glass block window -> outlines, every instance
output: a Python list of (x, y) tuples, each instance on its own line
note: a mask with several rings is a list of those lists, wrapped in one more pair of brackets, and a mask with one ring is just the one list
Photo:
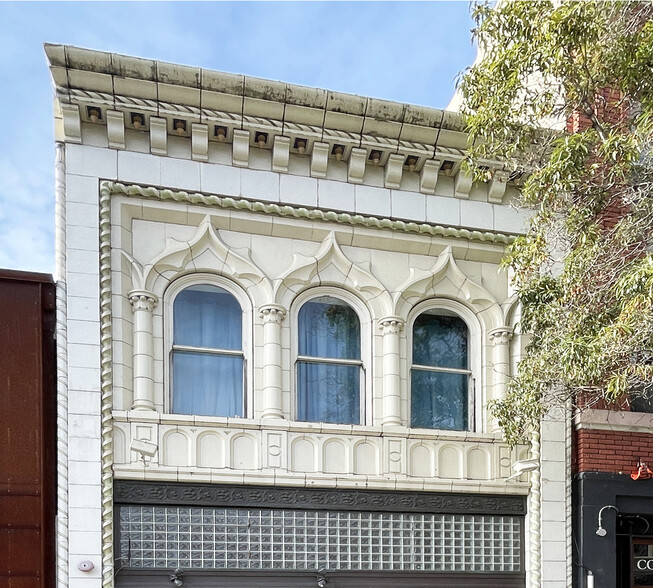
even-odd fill
[(372, 570), (466, 572), (520, 572), (521, 566), (522, 517), (502, 515), (425, 514), (265, 509), (254, 509), (160, 506), (120, 506), (119, 545), (121, 565), (140, 568), (286, 570)]

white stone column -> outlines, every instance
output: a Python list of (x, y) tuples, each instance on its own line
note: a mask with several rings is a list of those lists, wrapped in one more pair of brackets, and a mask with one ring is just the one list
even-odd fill
[(283, 418), (282, 403), (282, 378), (281, 355), (281, 324), (286, 314), (286, 310), (281, 306), (274, 304), (269, 304), (259, 308), (259, 315), (263, 320), (263, 356), (264, 360), (263, 373), (263, 404), (261, 418)]
[(507, 384), (508, 384), (510, 368), (510, 342), (513, 336), (512, 328), (505, 326), (492, 329), (489, 334), (493, 347), (493, 399), (501, 399), (505, 394)]
[(133, 327), (133, 395), (132, 410), (155, 410), (154, 397), (153, 342), (153, 332), (152, 323), (153, 311), (158, 301), (157, 297), (148, 291), (140, 290), (133, 290), (128, 295), (133, 311), (134, 320)]
[(379, 323), (383, 336), (383, 410), (382, 425), (401, 425), (401, 387), (399, 341), (399, 335), (404, 325), (404, 321), (398, 317), (391, 316), (380, 319)]

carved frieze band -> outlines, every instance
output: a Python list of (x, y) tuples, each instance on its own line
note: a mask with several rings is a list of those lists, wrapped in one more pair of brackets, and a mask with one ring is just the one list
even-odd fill
[(363, 490), (312, 489), (256, 486), (233, 486), (213, 484), (192, 484), (115, 480), (114, 485), (114, 503), (131, 504), (192, 505), (242, 507), (287, 508), (368, 511), (450, 513), (526, 515), (525, 497), (475, 494), (453, 494), (422, 492), (390, 492)]
[(103, 182), (102, 187), (114, 194), (156, 199), (164, 201), (170, 200), (237, 210), (242, 210), (278, 216), (339, 223), (348, 225), (393, 230), (403, 232), (455, 238), (492, 243), (511, 244), (516, 236), (502, 233), (476, 231), (426, 223), (405, 222), (400, 220), (314, 209), (249, 200), (244, 198), (225, 197), (150, 187), (146, 187), (134, 184), (126, 185), (114, 182)]

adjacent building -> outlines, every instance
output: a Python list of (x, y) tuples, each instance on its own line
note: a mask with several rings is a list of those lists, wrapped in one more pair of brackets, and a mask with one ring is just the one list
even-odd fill
[(571, 434), (563, 419), (546, 421), (530, 447), (508, 448), (485, 408), (488, 400), (502, 396), (523, 344), (515, 328), (520, 310), (499, 263), (507, 244), (523, 229), (524, 217), (510, 205), (520, 185), (496, 162), (487, 162), (487, 182), (475, 182), (460, 168), (467, 137), (456, 113), (60, 45), (45, 45), (55, 90), (59, 331), (58, 430), (60, 447), (56, 577), (60, 586), (364, 586), (402, 583), (407, 586), (568, 586), (571, 578), (570, 476)]
[(55, 287), (52, 277), (46, 274), (0, 269), (0, 433), (1, 437), (0, 464), (0, 585), (9, 588), (52, 588), (54, 584), (56, 480), (57, 445), (55, 439), (56, 392), (55, 339), (56, 308)]

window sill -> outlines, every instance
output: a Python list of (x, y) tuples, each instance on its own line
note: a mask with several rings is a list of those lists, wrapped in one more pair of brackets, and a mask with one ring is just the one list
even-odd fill
[[(381, 437), (388, 436), (413, 439), (446, 440), (457, 442), (473, 441), (478, 442), (503, 442), (500, 434), (416, 428), (392, 425), (388, 426), (347, 425), (326, 423), (294, 421), (283, 419), (252, 419), (229, 417), (215, 417), (192, 415), (185, 415), (138, 410), (140, 411), (113, 411), (113, 418), (118, 422), (141, 422), (156, 423), (164, 425), (197, 426), (211, 428), (232, 428), (244, 430), (288, 431), (295, 433), (329, 434), (350, 436)], [(643, 415), (639, 413), (631, 413), (647, 417), (653, 421), (653, 415)]]

